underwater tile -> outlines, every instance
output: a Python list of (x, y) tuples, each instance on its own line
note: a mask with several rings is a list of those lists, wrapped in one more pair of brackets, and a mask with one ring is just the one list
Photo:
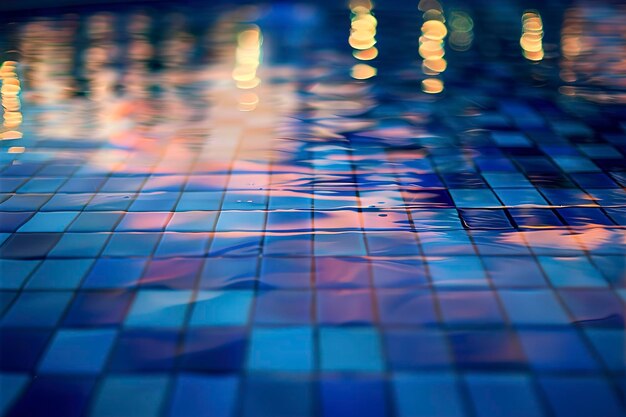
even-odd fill
[(116, 336), (116, 331), (105, 329), (101, 330), (91, 329), (85, 330), (59, 330), (52, 341), (38, 368), (39, 372), (45, 374), (97, 374), (103, 369), (107, 357)]

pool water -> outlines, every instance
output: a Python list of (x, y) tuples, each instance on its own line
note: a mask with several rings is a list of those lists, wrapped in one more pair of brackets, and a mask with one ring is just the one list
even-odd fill
[(0, 130), (0, 415), (53, 417), (345, 417), (610, 417), (626, 415), (625, 305), (626, 301), (626, 7), (616, 1), (515, 2), (423, 2), (323, 2), (203, 5), (194, 3), (83, 7), (8, 13), (1, 17), (3, 125)]

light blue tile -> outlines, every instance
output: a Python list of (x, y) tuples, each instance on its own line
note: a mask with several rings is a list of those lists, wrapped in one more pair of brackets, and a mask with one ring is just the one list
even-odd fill
[(183, 192), (176, 207), (176, 211), (216, 211), (220, 209), (223, 192), (221, 191), (214, 192)]
[(253, 297), (253, 292), (245, 290), (229, 290), (227, 291), (199, 291), (193, 307), (193, 311), (190, 323), (191, 326), (240, 326), (244, 325), (248, 322), (250, 309)]
[(10, 373), (0, 373), (0, 415), (5, 415), (12, 404), (23, 391), (30, 379), (30, 376), (26, 374)]
[(65, 260), (55, 260), (49, 259), (44, 261), (34, 274), (31, 277), (26, 286), (27, 289), (74, 289), (78, 287), (84, 276), (90, 268), (94, 261), (93, 259)]
[(329, 327), (320, 329), (320, 344), (321, 366), (322, 370), (331, 372), (346, 371), (375, 372), (381, 372), (384, 367), (381, 349), (381, 344), (379, 334), (374, 328), (366, 327), (345, 327), (333, 328)]
[(105, 379), (96, 398), (90, 417), (158, 417), (161, 413), (162, 406), (165, 399), (168, 385), (168, 377), (159, 375), (130, 375), (126, 376), (110, 376)]
[(237, 377), (230, 375), (181, 375), (177, 380), (173, 395), (171, 410), (169, 417), (232, 417), (234, 414), (237, 389)]
[(17, 231), (21, 232), (63, 232), (76, 217), (79, 212), (38, 212), (26, 223)]
[(4, 290), (19, 289), (35, 268), (39, 265), (40, 261), (30, 260), (18, 260), (0, 259), (0, 289)]
[(450, 189), (449, 191), (457, 207), (464, 208), (478, 208), (501, 207), (502, 205), (493, 193), (493, 192), (488, 189)]
[(39, 367), (39, 372), (44, 373), (73, 374), (95, 374), (100, 372), (104, 365), (109, 352), (113, 344), (116, 334), (116, 330), (93, 330), (59, 330), (56, 334), (47, 351)]
[(532, 188), (526, 189), (498, 189), (495, 191), (502, 202), (507, 206), (537, 205), (544, 206), (549, 205), (546, 201), (536, 189)]
[(314, 357), (312, 329), (307, 327), (295, 327), (293, 328), (257, 328), (253, 330), (248, 359), (248, 368), (252, 371), (307, 372), (312, 370)]
[(426, 373), (418, 374), (398, 374), (393, 377), (393, 391), (398, 412), (398, 417), (465, 417), (463, 405), (457, 380), (452, 374)]
[(137, 291), (137, 293), (132, 306), (126, 318), (125, 325), (131, 327), (177, 327), (182, 326), (192, 293), (191, 291), (144, 290)]
[(465, 377), (478, 417), (506, 416), (511, 417), (546, 416), (530, 377), (522, 374), (470, 374)]
[(264, 230), (266, 214), (266, 211), (222, 211), (219, 216), (216, 227), (216, 231), (220, 232), (243, 231), (260, 231)]
[(488, 283), (484, 269), (478, 257), (472, 256), (455, 256), (453, 257), (446, 257), (428, 258), (427, 262), (434, 285), (438, 287), (487, 287)]
[(566, 325), (571, 322), (552, 291), (540, 289), (542, 290), (500, 290), (499, 294), (508, 316), (512, 323), (518, 325)]
[(20, 295), (2, 319), (2, 325), (7, 326), (30, 327), (54, 327), (60, 319), (73, 295), (72, 292), (62, 291), (49, 292), (45, 291), (24, 291)]
[(608, 286), (608, 282), (603, 278), (600, 272), (590, 263), (586, 257), (552, 257), (540, 256), (539, 259), (540, 264), (552, 284), (556, 287), (604, 287)]
[(94, 258), (99, 255), (110, 236), (110, 234), (104, 233), (64, 233), (62, 237), (54, 248), (48, 253), (48, 257), (73, 258)]

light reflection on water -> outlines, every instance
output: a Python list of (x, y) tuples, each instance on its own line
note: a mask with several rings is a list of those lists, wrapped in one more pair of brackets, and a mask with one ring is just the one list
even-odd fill
[[(177, 369), (229, 375), (262, 385), (293, 373), (357, 384), (365, 374), (392, 384), (391, 390), (374, 389), (392, 411), (373, 415), (437, 415), (414, 399), (425, 370), (443, 374), (454, 368), (464, 375), (457, 382), (471, 386), (464, 398), (446, 398), (461, 415), (479, 415), (490, 406), (470, 382), (480, 373), (489, 384), (508, 373), (521, 377), (532, 398), (524, 403), (524, 415), (569, 415), (558, 394), (583, 371), (599, 415), (619, 415), (622, 368), (614, 349), (623, 339), (623, 304), (626, 299), (626, 203), (624, 90), (624, 7), (613, 3), (573, 2), (567, 9), (549, 5), (532, 10), (510, 1), (489, 7), (432, 0), (396, 9), (383, 2), (357, 1), (331, 9), (316, 5), (272, 5), (85, 12), (19, 20), (1, 67), (3, 118), (1, 212), (8, 222), (0, 235), (0, 258), (12, 261), (98, 259), (70, 292), (128, 291), (134, 303), (123, 326), (157, 327), (176, 316), (175, 329), (209, 330), (210, 336), (181, 340), (181, 352), (167, 353), (161, 344), (145, 342), (157, 357), (176, 357)], [(275, 416), (276, 401), (260, 400), (246, 384), (239, 414)], [(157, 398), (175, 398), (172, 408), (183, 414), (184, 390)], [(116, 261), (139, 276), (114, 274)], [(44, 284), (25, 284), (23, 292), (52, 289)], [(126, 368), (113, 360), (100, 373)], [(217, 358), (201, 362), (199, 355), (217, 350)], [(8, 313), (2, 324), (15, 325), (17, 313)], [(239, 344), (250, 353), (233, 360)], [(290, 415), (318, 415), (313, 412), (289, 409)], [(327, 415), (341, 415), (329, 399)], [(26, 400), (16, 403), (18, 411), (30, 410)], [(299, 400), (284, 400), (287, 408), (304, 404)], [(228, 338), (210, 332), (229, 327)], [(332, 384), (322, 395), (337, 396)]]

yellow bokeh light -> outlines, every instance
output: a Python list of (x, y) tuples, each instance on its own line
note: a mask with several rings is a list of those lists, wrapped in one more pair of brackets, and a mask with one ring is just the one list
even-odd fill
[(422, 26), (422, 36), (427, 39), (432, 40), (443, 40), (447, 34), (447, 29), (444, 23), (438, 20), (427, 20)]
[(364, 50), (356, 50), (353, 52), (353, 56), (357, 59), (366, 61), (375, 59), (378, 55), (378, 51), (376, 47), (374, 47)]
[(424, 67), (425, 67), (431, 71), (438, 73), (441, 73), (445, 71), (447, 67), (447, 63), (445, 59), (441, 58), (426, 58), (423, 62)]
[(520, 38), (520, 45), (522, 49), (522, 53), (525, 58), (531, 61), (539, 61), (544, 58), (543, 39), (543, 23), (541, 17), (537, 11), (527, 11), (522, 16), (522, 34)]
[(355, 64), (351, 70), (351, 74), (352, 78), (359, 80), (363, 80), (371, 78), (377, 75), (377, 69), (367, 64)]
[(442, 92), (444, 89), (444, 85), (442, 80), (435, 78), (427, 78), (422, 81), (422, 91), (429, 94), (436, 94)]

